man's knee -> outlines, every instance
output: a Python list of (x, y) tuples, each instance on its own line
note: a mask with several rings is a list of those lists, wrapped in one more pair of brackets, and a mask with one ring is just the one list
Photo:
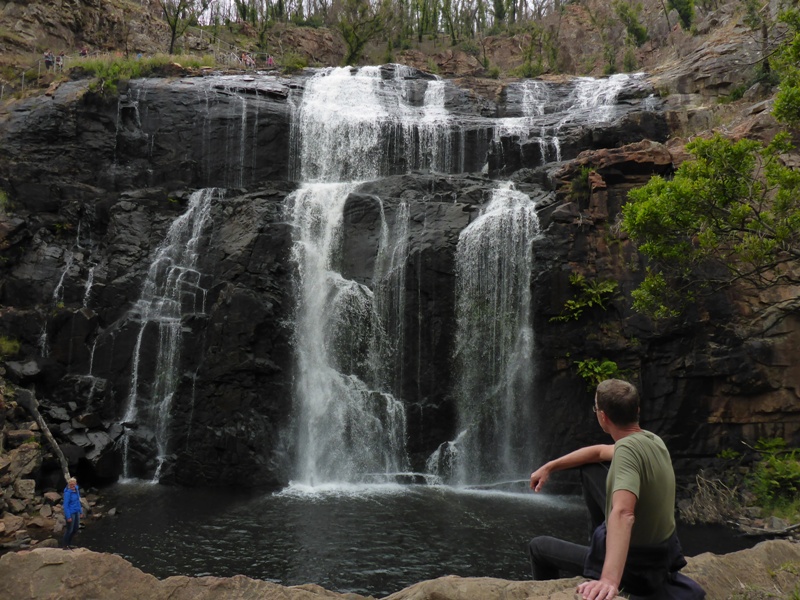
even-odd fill
[(558, 541), (557, 539), (549, 536), (539, 536), (532, 539), (529, 543), (529, 554), (531, 562), (532, 573), (535, 580), (544, 580), (555, 579), (559, 577), (559, 569), (553, 564), (551, 555), (554, 542)]
[(549, 540), (555, 539), (548, 536), (538, 536), (531, 539), (529, 543), (529, 552), (532, 557), (541, 557), (546, 555), (546, 548), (549, 547)]

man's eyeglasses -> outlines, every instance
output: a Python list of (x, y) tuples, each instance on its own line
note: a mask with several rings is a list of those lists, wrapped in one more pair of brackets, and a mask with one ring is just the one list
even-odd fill
[(593, 412), (596, 413), (600, 410), (595, 403), (592, 408)]

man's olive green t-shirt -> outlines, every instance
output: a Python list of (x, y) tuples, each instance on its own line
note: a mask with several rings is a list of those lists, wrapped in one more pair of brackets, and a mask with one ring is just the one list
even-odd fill
[(644, 546), (658, 544), (665, 541), (675, 530), (674, 508), (675, 504), (675, 477), (669, 452), (660, 437), (648, 431), (640, 431), (622, 438), (615, 443), (614, 454), (606, 481), (606, 519), (610, 516), (613, 493), (619, 490), (631, 491), (637, 498), (634, 523), (631, 538), (631, 546)]

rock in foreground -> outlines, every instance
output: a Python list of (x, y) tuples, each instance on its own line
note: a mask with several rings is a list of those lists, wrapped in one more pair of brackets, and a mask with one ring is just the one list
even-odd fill
[[(242, 576), (228, 578), (175, 576), (160, 580), (139, 570), (118, 555), (97, 553), (83, 549), (70, 551), (48, 548), (37, 549), (0, 556), (0, 598), (12, 600), (83, 600), (90, 598), (99, 600), (124, 598), (128, 600), (234, 600), (318, 600), (327, 598), (358, 600), (364, 597), (354, 594), (338, 594), (313, 585), (287, 587)], [(752, 549), (721, 556), (705, 554), (689, 559), (689, 566), (683, 571), (704, 585), (709, 600), (726, 599), (735, 594), (752, 593), (753, 599), (768, 591), (771, 598), (791, 598), (796, 591), (800, 566), (800, 544), (786, 541), (768, 541)], [(579, 578), (546, 582), (511, 581), (489, 578), (466, 578), (449, 576), (416, 584), (389, 596), (386, 600), (539, 600), (572, 600)]]

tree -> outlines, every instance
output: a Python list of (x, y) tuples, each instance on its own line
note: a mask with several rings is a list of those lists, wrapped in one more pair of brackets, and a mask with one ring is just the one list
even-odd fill
[(637, 3), (632, 5), (620, 0), (616, 0), (613, 5), (616, 15), (625, 26), (629, 38), (637, 47), (641, 47), (648, 39), (648, 34), (647, 29), (640, 21), (641, 14), (643, 9), (641, 3)]
[(676, 316), (682, 307), (703, 292), (714, 291), (744, 279), (761, 289), (779, 285), (800, 283), (795, 267), (800, 257), (800, 173), (785, 165), (780, 157), (791, 150), (788, 133), (779, 134), (768, 147), (751, 140), (730, 141), (719, 136), (689, 143), (686, 147), (695, 159), (683, 163), (671, 181), (656, 176), (643, 186), (628, 193), (629, 202), (623, 207), (622, 226), (650, 262), (644, 281), (634, 293), (634, 308), (657, 317)]
[(798, 66), (800, 62), (800, 9), (795, 7), (780, 14), (780, 20), (788, 26), (787, 36), (775, 58), (774, 65), (781, 79), (778, 93), (775, 100), (774, 115), (780, 120), (794, 127), (800, 126), (800, 70)]
[(763, 75), (768, 75), (771, 70), (769, 57), (770, 51), (770, 30), (775, 24), (771, 16), (769, 1), (765, 2), (761, 0), (741, 0), (745, 10), (744, 21), (753, 31), (760, 31), (761, 56), (762, 55), (760, 70)]
[(178, 37), (182, 36), (190, 25), (197, 22), (198, 17), (210, 7), (214, 0), (158, 0), (160, 6), (169, 27), (171, 35), (169, 49), (169, 54), (173, 54), (175, 43)]
[(681, 21), (682, 26), (685, 31), (689, 31), (691, 27), (694, 16), (694, 0), (668, 0), (667, 5), (671, 8), (676, 10)]
[(347, 47), (347, 54), (344, 60), (345, 65), (354, 64), (360, 59), (366, 44), (383, 31), (385, 22), (383, 14), (383, 5), (373, 5), (367, 0), (344, 0), (336, 22), (336, 26), (343, 38)]

